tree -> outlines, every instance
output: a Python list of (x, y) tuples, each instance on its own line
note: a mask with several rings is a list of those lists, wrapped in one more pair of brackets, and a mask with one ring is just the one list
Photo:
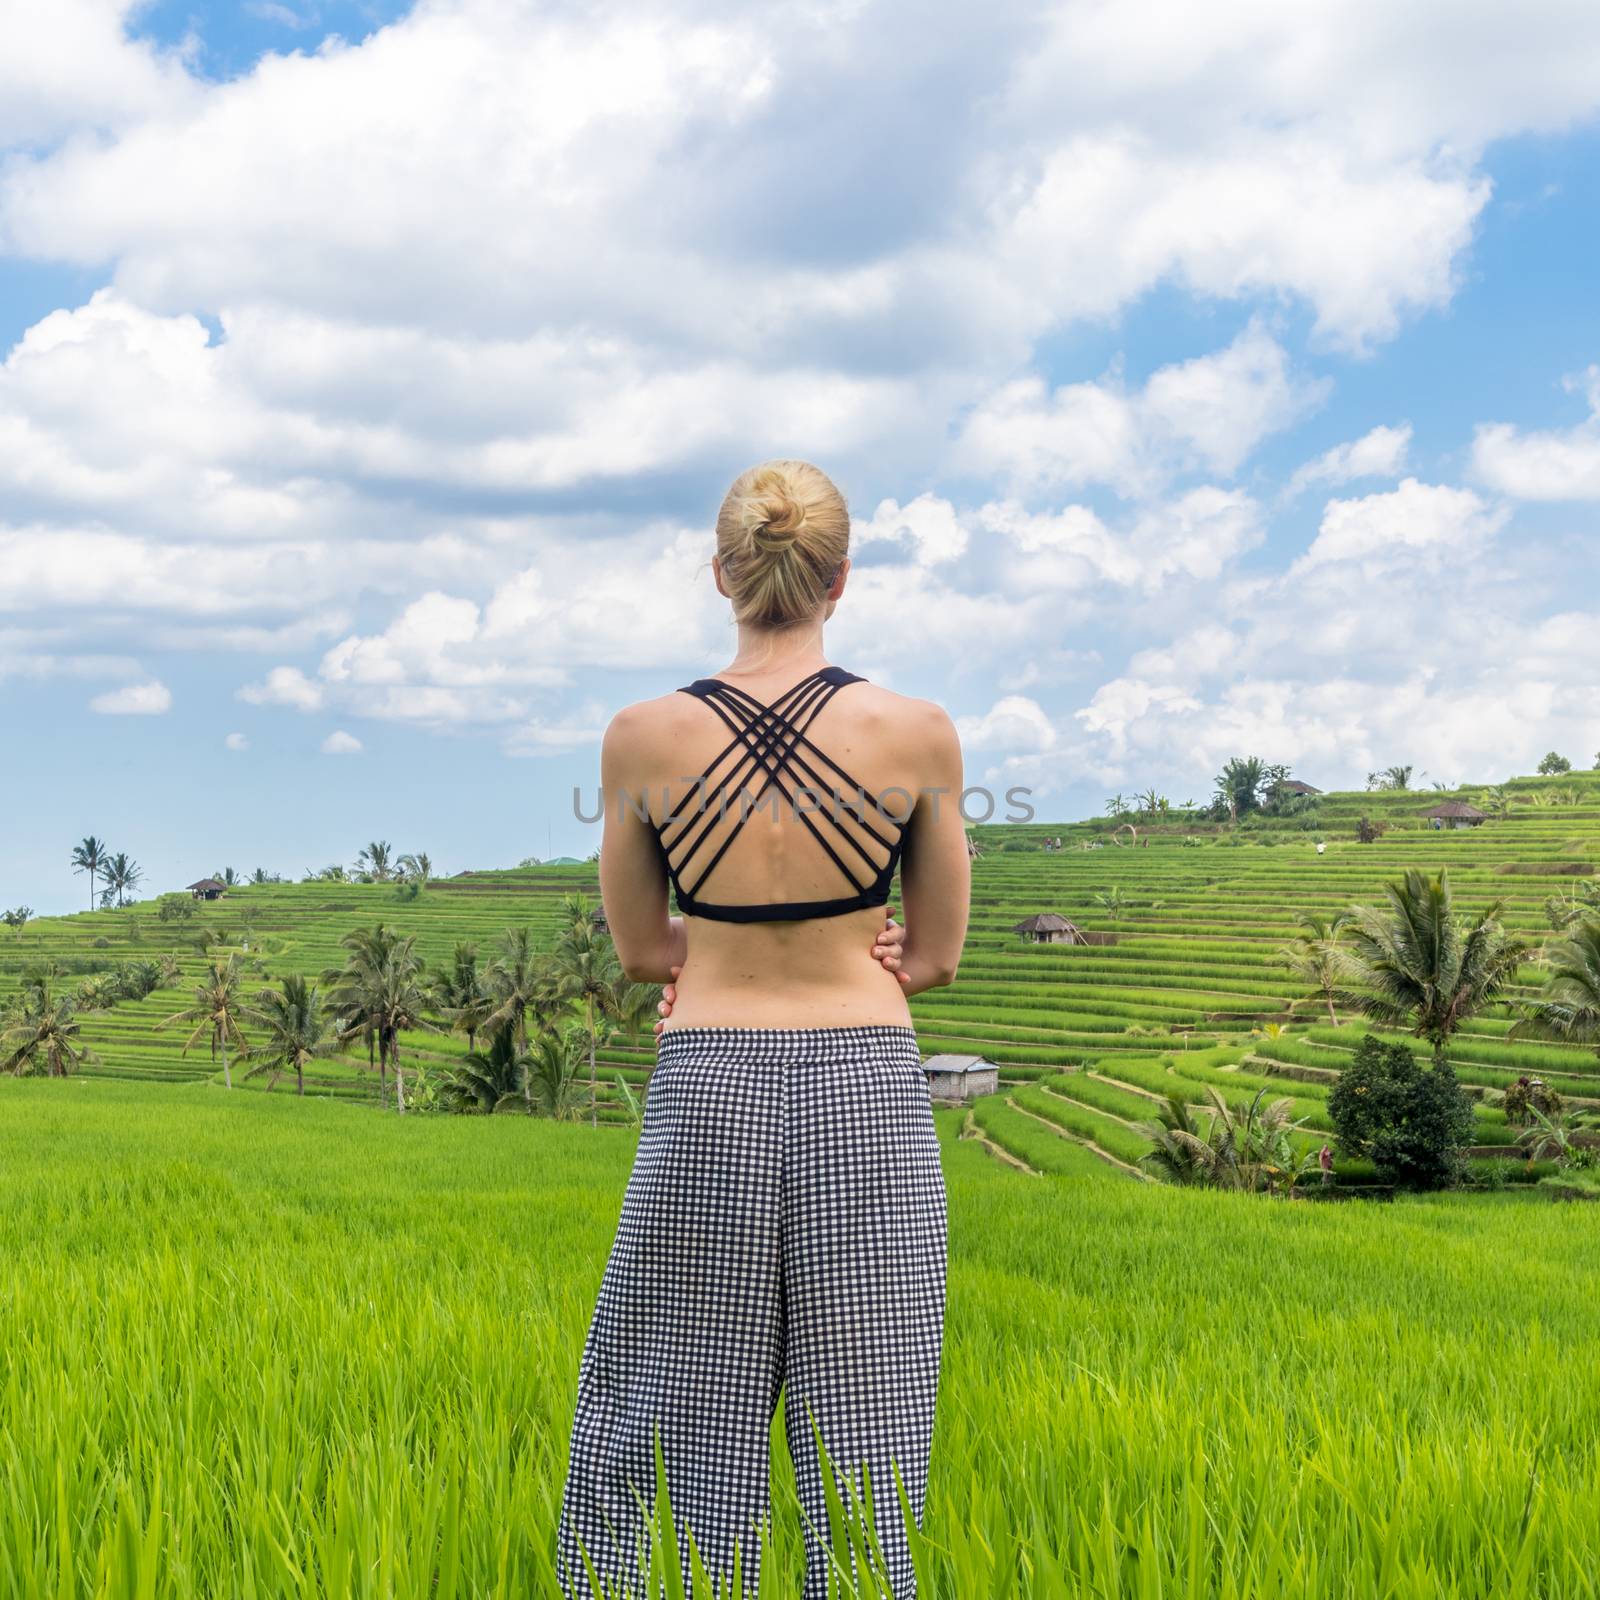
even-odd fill
[(1214, 809), (1235, 825), (1244, 816), (1260, 809), (1274, 789), (1289, 778), (1288, 766), (1266, 763), (1258, 757), (1232, 757), (1215, 779)]
[(1371, 820), (1364, 812), (1358, 819), (1356, 834), (1358, 842), (1365, 844), (1375, 843), (1387, 830), (1387, 823)]
[(213, 1062), (220, 1052), (226, 1087), (231, 1091), (232, 1083), (228, 1052), (231, 1043), (241, 1056), (249, 1051), (239, 1018), (245, 1008), (239, 992), (242, 975), (236, 957), (230, 957), (211, 963), (205, 977), (195, 989), (193, 1005), (156, 1025), (162, 1028), (179, 1024), (195, 1024), (194, 1029), (185, 1041), (181, 1052), (184, 1056), (202, 1035), (208, 1035)]
[(527, 1102), (528, 1055), (518, 1044), (509, 1029), (501, 1028), (489, 1035), (486, 1050), (472, 1050), (459, 1062), (448, 1068), (440, 1094), (441, 1101), (448, 1109), (462, 1111), (475, 1109), (490, 1113), (506, 1111)]
[(64, 1077), (95, 1058), (81, 1042), (73, 999), (53, 993), (49, 976), (34, 976), (27, 979), (0, 1027), (0, 1070), (20, 1076), (38, 1073), (52, 1077)]
[(570, 904), (581, 897), (569, 897), (568, 910), (575, 920), (558, 942), (551, 966), (554, 993), (561, 999), (583, 1005), (588, 1049), (591, 1125), (597, 1125), (597, 1081), (598, 1007), (613, 994), (621, 970), (610, 940), (595, 929), (588, 915)]
[(1300, 911), (1296, 919), (1299, 929), (1292, 942), (1280, 949), (1279, 956), (1291, 973), (1322, 996), (1327, 1006), (1332, 1026), (1339, 1026), (1333, 999), (1343, 976), (1338, 941), (1346, 920), (1344, 912), (1327, 920), (1313, 913)]
[(1120, 920), (1128, 907), (1119, 885), (1114, 885), (1108, 891), (1095, 894), (1093, 898), (1106, 912), (1109, 920), (1115, 922)]
[(465, 1034), (470, 1052), (476, 1050), (476, 1037), (493, 1009), (493, 1002), (485, 988), (478, 966), (478, 947), (473, 943), (462, 941), (456, 943), (450, 965), (435, 972), (431, 985), (431, 1002), (454, 1030)]
[(142, 868), (125, 853), (119, 853), (105, 859), (101, 865), (101, 873), (106, 885), (105, 896), (107, 900), (114, 896), (116, 905), (120, 910), (125, 904), (127, 898), (143, 878)]
[(1382, 1025), (1403, 1026), (1431, 1044), (1435, 1066), (1443, 1065), (1448, 1043), (1461, 1024), (1495, 1002), (1515, 976), (1528, 948), (1507, 934), (1499, 922), (1499, 901), (1470, 923), (1456, 916), (1447, 871), (1431, 879), (1415, 867), (1384, 888), (1389, 910), (1356, 907), (1349, 914), (1348, 956), (1344, 973), (1358, 988), (1341, 993), (1341, 1003)]
[(106, 861), (108, 850), (105, 842), (93, 836), (87, 836), (72, 851), (71, 862), (75, 872), (88, 872), (90, 885), (89, 898), (89, 909), (93, 910), (96, 896), (95, 887), (97, 879)]
[(349, 953), (344, 967), (324, 974), (324, 981), (329, 983), (332, 1005), (344, 1039), (363, 1037), (376, 1046), (382, 1082), (382, 1066), (386, 1060), (396, 1073), (396, 1110), (402, 1114), (406, 1110), (400, 1040), (401, 1032), (434, 1026), (426, 1016), (427, 1002), (421, 958), (415, 948), (415, 934), (400, 936), (380, 923), (369, 930), (352, 930), (339, 941)]
[(433, 875), (431, 858), (425, 851), (401, 856), (398, 865), (401, 873), (404, 877), (425, 887)]
[[(559, 1121), (577, 1121), (582, 1113), (582, 1098), (578, 1087), (585, 1038), (578, 1028), (543, 1028), (527, 1053), (527, 1079), (532, 1103), (545, 1115)], [(592, 1123), (594, 1100), (592, 1038), (590, 1051), (591, 1077), (589, 1099)]]
[(240, 886), (244, 880), (232, 866), (216, 870), (212, 876), (230, 888)]
[(261, 1041), (250, 1051), (256, 1062), (246, 1074), (246, 1078), (267, 1074), (270, 1090), (284, 1071), (294, 1072), (298, 1094), (304, 1095), (304, 1069), (314, 1061), (338, 1055), (344, 1047), (336, 1019), (327, 1011), (320, 988), (300, 974), (283, 977), (280, 989), (262, 988), (253, 1004), (241, 1013), (261, 1030)]
[(502, 938), (499, 953), (485, 974), (485, 986), (495, 1006), (482, 1025), (488, 1028), (510, 1027), (519, 1045), (527, 1044), (529, 1015), (541, 1021), (554, 1004), (548, 960), (535, 951), (527, 929), (509, 929)]
[(33, 915), (32, 908), (25, 905), (21, 905), (0, 913), (0, 923), (17, 930), (19, 934)]
[(1510, 1029), (1509, 1038), (1542, 1038), (1600, 1047), (1600, 921), (1583, 921), (1571, 936), (1551, 947), (1547, 954), (1550, 970), (1543, 1000), (1524, 1007), (1521, 1019)]
[(1140, 1160), (1175, 1183), (1240, 1190), (1288, 1193), (1310, 1165), (1311, 1153), (1296, 1154), (1292, 1137), (1302, 1124), (1291, 1118), (1292, 1102), (1284, 1097), (1263, 1106), (1266, 1089), (1258, 1090), (1247, 1106), (1234, 1108), (1209, 1084), (1204, 1089), (1209, 1105), (1209, 1125), (1203, 1129), (1184, 1102), (1170, 1096), (1155, 1121), (1141, 1125), (1153, 1146)]
[(392, 846), (386, 841), (373, 841), (363, 848), (357, 859), (357, 868), (373, 882), (385, 882), (392, 876), (390, 857)]
[(1398, 791), (1405, 791), (1409, 789), (1413, 769), (1411, 765), (1395, 765), (1385, 769), (1380, 778), (1380, 788)]
[(1384, 1042), (1369, 1034), (1363, 1039), (1350, 1066), (1345, 1068), (1329, 1094), (1328, 1108), (1342, 1150), (1352, 1156), (1371, 1158), (1380, 1177), (1406, 1188), (1433, 1189), (1444, 1187), (1458, 1179), (1475, 1124), (1472, 1106), (1447, 1063), (1436, 1057), (1434, 1066), (1424, 1071), (1409, 1048), (1396, 1041)]
[(1552, 749), (1538, 762), (1537, 771), (1540, 775), (1550, 776), (1564, 774), (1572, 770), (1572, 762)]

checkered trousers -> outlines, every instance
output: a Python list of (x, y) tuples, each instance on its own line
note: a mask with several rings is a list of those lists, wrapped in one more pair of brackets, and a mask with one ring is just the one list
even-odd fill
[(558, 1538), (558, 1568), (568, 1597), (591, 1600), (579, 1540), (610, 1592), (644, 1595), (636, 1555), (646, 1510), (655, 1502), (654, 1426), (659, 1423), (666, 1477), (689, 1578), (687, 1530), (714, 1580), (731, 1582), (735, 1541), (751, 1592), (759, 1577), (761, 1524), (769, 1512), (769, 1429), (780, 1395), (806, 1528), (805, 1600), (828, 1595), (827, 1511), (810, 1414), (836, 1471), (870, 1493), (895, 1600), (915, 1595), (915, 1581), (890, 1463), (897, 1463), (919, 1526), (923, 1512), (942, 1345), (946, 1274), (946, 1197), (928, 1089), (913, 1029), (889, 1025), (802, 1029), (684, 1028), (664, 1031), (645, 1106), (641, 1138), (582, 1356)]

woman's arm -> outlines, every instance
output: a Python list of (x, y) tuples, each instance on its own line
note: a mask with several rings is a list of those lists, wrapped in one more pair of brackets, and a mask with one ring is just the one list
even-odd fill
[(907, 996), (953, 982), (956, 975), (967, 929), (970, 888), (970, 861), (960, 803), (963, 784), (962, 754), (954, 725), (943, 709), (928, 705), (925, 729), (918, 730), (928, 776), (910, 818), (900, 870), (906, 929), (904, 952), (897, 975)]
[(613, 943), (626, 976), (634, 981), (665, 983), (686, 958), (686, 940), (681, 918), (668, 916), (668, 882), (654, 832), (641, 813), (650, 800), (641, 745), (644, 730), (636, 706), (620, 711), (607, 727), (601, 750), (601, 793), (605, 808), (600, 860), (601, 895)]

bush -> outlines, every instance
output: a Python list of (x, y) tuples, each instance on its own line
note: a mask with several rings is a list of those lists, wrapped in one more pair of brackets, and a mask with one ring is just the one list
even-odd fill
[(1356, 834), (1359, 843), (1368, 844), (1375, 843), (1387, 829), (1387, 823), (1380, 821), (1373, 821), (1364, 814), (1358, 819)]
[(1380, 1178), (1405, 1188), (1426, 1190), (1446, 1187), (1459, 1179), (1475, 1125), (1473, 1106), (1447, 1063), (1424, 1070), (1405, 1044), (1385, 1043), (1368, 1034), (1328, 1096), (1328, 1110), (1344, 1155), (1370, 1158)]

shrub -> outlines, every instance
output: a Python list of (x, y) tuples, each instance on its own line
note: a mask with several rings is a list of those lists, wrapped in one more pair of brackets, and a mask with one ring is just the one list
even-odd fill
[(1381, 1179), (1409, 1189), (1438, 1189), (1458, 1180), (1475, 1125), (1472, 1106), (1447, 1063), (1425, 1070), (1405, 1045), (1366, 1036), (1328, 1096), (1328, 1108), (1343, 1154), (1370, 1158)]
[(1356, 832), (1357, 839), (1360, 843), (1367, 844), (1375, 843), (1387, 829), (1387, 824), (1381, 821), (1373, 821), (1364, 814), (1358, 820)]

